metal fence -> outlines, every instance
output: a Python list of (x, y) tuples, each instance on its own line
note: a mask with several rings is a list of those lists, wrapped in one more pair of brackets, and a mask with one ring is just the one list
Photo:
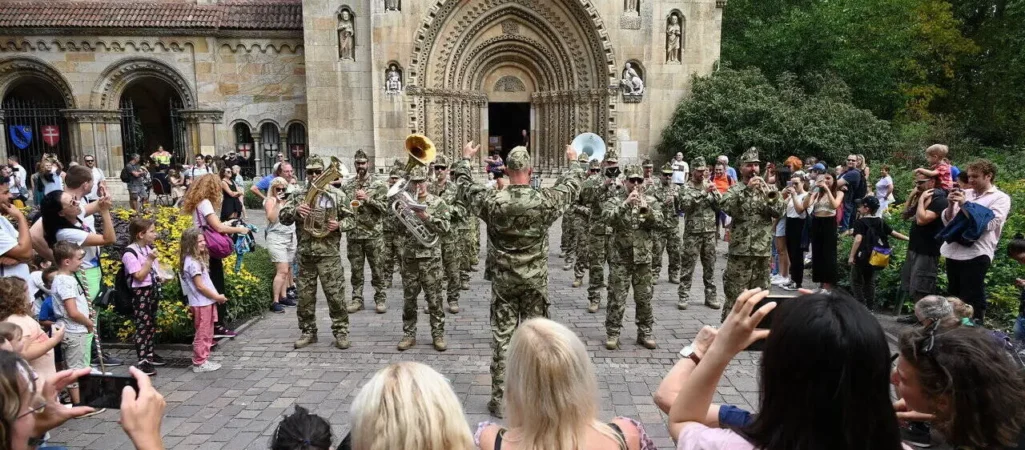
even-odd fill
[(56, 154), (63, 164), (67, 164), (70, 159), (70, 136), (67, 123), (61, 111), (64, 107), (62, 103), (31, 99), (7, 98), (2, 105), (5, 125), (4, 134), (8, 155), (16, 155), (22, 165), (31, 173), (35, 171), (36, 165), (42, 158), (43, 153)]
[[(137, 114), (137, 110), (131, 98), (123, 98), (120, 104), (122, 142), (124, 152), (124, 163), (127, 164), (131, 154), (136, 153), (145, 156), (155, 151), (157, 148), (146, 148), (147, 144), (146, 131)], [(173, 155), (172, 166), (191, 163), (192, 159), (189, 151), (188, 136), (186, 122), (181, 115), (182, 105), (173, 97), (169, 103), (169, 113), (171, 128), (170, 132), (171, 140), (169, 147), (165, 146), (165, 150)]]

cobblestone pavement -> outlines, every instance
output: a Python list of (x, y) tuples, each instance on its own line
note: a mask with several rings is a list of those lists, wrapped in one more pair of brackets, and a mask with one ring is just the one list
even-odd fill
[[(359, 388), (379, 369), (392, 362), (413, 360), (428, 364), (449, 378), (463, 405), (471, 427), (489, 418), (486, 407), (490, 390), (489, 364), (491, 356), (489, 318), (490, 284), (482, 279), (483, 259), (472, 276), (471, 290), (462, 294), (460, 314), (448, 315), (446, 328), (449, 351), (440, 354), (431, 348), (427, 316), (421, 313), (417, 346), (401, 354), (395, 347), (401, 337), (401, 284), (396, 273), (394, 286), (388, 290), (388, 313), (379, 315), (372, 312), (372, 289), (367, 282), (365, 297), (370, 308), (350, 316), (352, 348), (344, 351), (333, 348), (326, 305), (320, 293), (317, 315), (320, 326), (320, 342), (297, 352), (291, 344), (299, 336), (294, 307), (283, 314), (267, 314), (233, 339), (220, 342), (211, 357), (224, 366), (218, 372), (195, 374), (188, 368), (190, 352), (163, 350), (163, 356), (173, 358), (173, 364), (160, 368), (153, 382), (168, 402), (162, 430), (167, 449), (223, 449), (268, 448), (270, 435), (284, 414), (299, 404), (331, 421), (336, 443), (349, 431), (349, 408)], [(648, 350), (632, 342), (636, 332), (633, 308), (628, 308), (624, 319), (623, 342), (620, 351), (605, 350), (604, 310), (587, 314), (586, 287), (571, 288), (572, 272), (562, 270), (559, 256), (559, 223), (550, 232), (550, 293), (553, 319), (568, 325), (582, 338), (592, 355), (599, 379), (602, 421), (623, 415), (640, 420), (661, 449), (673, 448), (663, 416), (651, 399), (662, 378), (678, 359), (677, 353), (706, 324), (718, 325), (720, 311), (701, 306), (700, 266), (696, 270), (690, 310), (676, 310), (677, 285), (668, 283), (664, 271), (655, 287), (654, 301), (656, 350)], [(108, 411), (96, 416), (72, 421), (52, 432), (52, 444), (74, 448), (106, 449), (133, 448), (117, 422), (119, 411)], [(757, 404), (756, 353), (742, 353), (729, 365), (713, 401), (732, 403), (748, 409)], [(726, 245), (721, 243), (715, 278), (720, 283)], [(122, 350), (116, 354), (134, 362), (133, 351)], [(251, 217), (250, 223), (260, 224), (260, 217)]]

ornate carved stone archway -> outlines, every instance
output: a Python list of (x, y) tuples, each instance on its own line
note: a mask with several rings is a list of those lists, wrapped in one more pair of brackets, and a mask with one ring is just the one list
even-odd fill
[(112, 64), (101, 74), (93, 89), (91, 102), (93, 109), (106, 110), (115, 110), (119, 107), (118, 103), (125, 88), (134, 81), (145, 78), (155, 78), (165, 82), (176, 90), (183, 103), (183, 108), (187, 110), (198, 109), (198, 103), (196, 94), (182, 74), (172, 67), (161, 61), (149, 58), (135, 57), (124, 59)]
[(482, 141), (487, 139), (485, 123), (489, 93), (497, 92), (494, 85), (484, 85), (501, 71), (513, 70), (531, 81), (525, 85), (534, 89), (524, 97), (530, 99), (533, 122), (533, 152), (535, 166), (545, 171), (558, 171), (565, 167), (561, 148), (577, 134), (586, 131), (596, 132), (612, 144), (615, 132), (615, 97), (609, 89), (615, 81), (615, 62), (604, 24), (589, 0), (437, 0), (415, 35), (413, 58), (409, 66), (408, 91), (412, 99), (409, 118), (410, 130), (430, 135), (445, 152), (455, 152), (467, 140)]
[(77, 108), (75, 98), (68, 82), (58, 71), (42, 60), (27, 56), (19, 56), (0, 60), (0, 98), (1, 100), (15, 83), (27, 77), (40, 79), (51, 85), (60, 95), (68, 109)]

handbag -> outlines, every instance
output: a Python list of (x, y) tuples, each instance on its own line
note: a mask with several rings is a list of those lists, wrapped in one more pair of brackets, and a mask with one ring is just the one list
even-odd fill
[(232, 240), (228, 235), (218, 232), (208, 225), (206, 221), (201, 219), (197, 210), (196, 214), (198, 223), (202, 220), (202, 225), (199, 226), (203, 233), (205, 239), (208, 252), (210, 257), (220, 259), (226, 258), (233, 253), (233, 245)]
[(888, 247), (878, 246), (873, 246), (869, 259), (869, 265), (877, 269), (887, 268), (890, 262), (892, 249)]

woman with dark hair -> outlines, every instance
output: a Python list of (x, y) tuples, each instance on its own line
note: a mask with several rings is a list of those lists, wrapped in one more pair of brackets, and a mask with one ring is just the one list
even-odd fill
[[(902, 448), (896, 415), (890, 400), (888, 383), (890, 362), (887, 340), (878, 322), (867, 309), (849, 297), (833, 293), (808, 294), (782, 303), (768, 302), (757, 308), (768, 295), (768, 291), (753, 289), (742, 293), (720, 330), (701, 337), (681, 352), (685, 356), (663, 381), (656, 398), (659, 405), (671, 404), (669, 429), (680, 450), (706, 450), (728, 448), (732, 450), (781, 450), (804, 449), (856, 450), (897, 450)], [(739, 352), (760, 339), (766, 339), (760, 366), (760, 412), (730, 424), (732, 429), (710, 428), (720, 424), (722, 406), (711, 404), (718, 383), (727, 365)], [(756, 327), (775, 308), (769, 331)]]
[(812, 214), (810, 236), (812, 255), (812, 280), (820, 284), (820, 289), (832, 290), (838, 278), (837, 265), (838, 227), (836, 216), (838, 212), (842, 207), (845, 193), (840, 189), (835, 177), (835, 172), (827, 172), (819, 177), (811, 191), (805, 200), (805, 208)]
[(232, 219), (237, 219), (241, 217), (243, 206), (241, 199), (243, 192), (240, 186), (236, 185), (234, 178), (234, 173), (231, 168), (226, 167), (219, 170), (222, 193), (222, 205), (220, 215), (220, 220), (224, 221)]
[(59, 241), (68, 241), (81, 246), (85, 252), (83, 270), (88, 297), (92, 299), (98, 294), (101, 282), (100, 247), (115, 243), (116, 237), (110, 212), (111, 202), (109, 197), (100, 198), (96, 203), (103, 222), (103, 234), (99, 234), (90, 224), (91, 216), (86, 217), (83, 213), (84, 202), (68, 191), (54, 191), (45, 195), (40, 206), (40, 213), (45, 249), (35, 249), (40, 253), (52, 258), (51, 248)]
[(910, 420), (928, 420), (950, 446), (957, 448), (986, 449), (1025, 449), (1025, 379), (1004, 347), (986, 330), (969, 327), (958, 327), (944, 331), (937, 325), (913, 329), (902, 334), (899, 343), (899, 357), (891, 378), (897, 393), (902, 398), (895, 405), (901, 416)]

